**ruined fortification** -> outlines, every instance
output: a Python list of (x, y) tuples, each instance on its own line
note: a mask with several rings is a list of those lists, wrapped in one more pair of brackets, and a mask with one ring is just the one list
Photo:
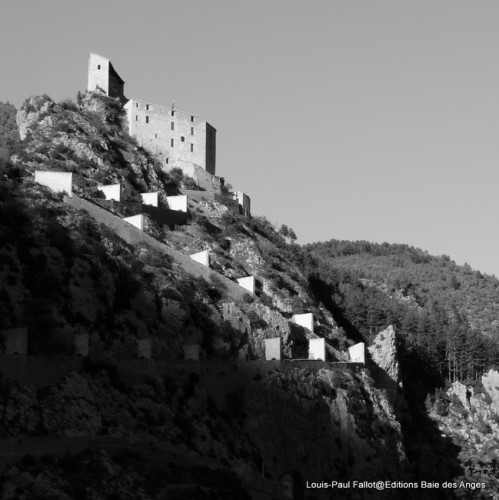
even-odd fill
[(126, 97), (124, 95), (124, 81), (115, 70), (109, 59), (91, 52), (89, 59), (88, 66), (88, 77), (87, 90), (92, 91), (99, 89), (105, 92), (106, 95), (119, 98), (123, 104), (127, 101)]
[(143, 100), (124, 98), (124, 82), (113, 67), (110, 60), (99, 55), (91, 53), (89, 58), (88, 69), (88, 81), (87, 90), (92, 91), (100, 89), (109, 96), (119, 98), (124, 105), (127, 115), (129, 133), (145, 148), (161, 158), (163, 164), (168, 168), (185, 168), (200, 167), (215, 176), (216, 167), (216, 129), (208, 123), (206, 119), (198, 115), (155, 104)]

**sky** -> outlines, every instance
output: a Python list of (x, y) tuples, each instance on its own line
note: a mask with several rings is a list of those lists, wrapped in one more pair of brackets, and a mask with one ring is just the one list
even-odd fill
[(436, 255), (447, 254), (459, 264), (469, 263), (473, 268), (499, 277), (499, 234), (497, 229), (499, 162), (499, 2), (491, 0), (476, 2), (456, 0), (361, 0), (181, 0), (100, 0), (2, 0), (0, 12), (0, 100), (19, 106), (28, 96), (46, 93), (54, 99), (75, 98), (77, 90), (85, 90), (88, 53), (94, 52), (109, 58), (125, 81), (125, 95), (149, 101), (205, 116), (217, 130), (217, 174), (251, 197), (253, 215), (264, 215), (272, 222), (293, 227), (300, 243), (337, 239), (410, 244)]

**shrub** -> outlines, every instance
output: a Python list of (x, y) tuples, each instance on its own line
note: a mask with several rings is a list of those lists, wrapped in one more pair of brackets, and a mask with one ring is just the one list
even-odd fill
[(73, 111), (77, 111), (78, 109), (76, 104), (73, 100), (69, 98), (65, 98), (58, 103), (60, 107), (64, 110)]
[(440, 416), (447, 416), (448, 413), (449, 399), (446, 393), (443, 389), (437, 389), (435, 392), (434, 411)]
[(254, 302), (255, 299), (254, 296), (248, 293), (246, 293), (245, 295), (244, 293), (243, 299), (242, 299), (244, 303), (250, 304)]
[(181, 184), (184, 178), (184, 176), (183, 171), (179, 168), (172, 168), (168, 173), (171, 180), (174, 184), (179, 185)]
[(198, 187), (195, 181), (192, 177), (184, 175), (183, 181), (182, 184), (184, 189), (189, 190), (196, 190), (199, 188)]

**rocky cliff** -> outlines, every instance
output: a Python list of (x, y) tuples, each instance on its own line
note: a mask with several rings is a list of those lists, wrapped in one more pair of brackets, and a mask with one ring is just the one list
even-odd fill
[(446, 437), (452, 440), (453, 444), (459, 448), (459, 460), (464, 466), (463, 474), (455, 479), (458, 483), (483, 483), (482, 494), (481, 498), (498, 498), (499, 484), (499, 410), (497, 403), (499, 396), (499, 389), (497, 383), (499, 379), (499, 372), (491, 370), (482, 377), (482, 381), (467, 385), (459, 382), (454, 382), (447, 391), (437, 391), (435, 398), (428, 400), (427, 404), (430, 409), (430, 415), (437, 421), (441, 433)]

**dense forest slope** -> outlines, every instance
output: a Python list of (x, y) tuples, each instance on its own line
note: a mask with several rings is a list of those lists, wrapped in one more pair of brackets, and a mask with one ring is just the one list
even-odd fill
[(356, 331), (367, 338), (387, 323), (394, 324), (409, 350), (413, 350), (432, 372), (438, 385), (445, 379), (460, 380), (475, 379), (499, 361), (499, 335), (498, 326), (499, 304), (499, 281), (494, 277), (472, 270), (469, 265), (458, 266), (447, 256), (436, 257), (407, 245), (375, 244), (363, 241), (355, 242), (333, 240), (326, 242), (306, 245), (306, 252), (316, 260), (308, 265), (311, 273), (320, 269), (320, 277), (343, 319), (344, 328)]

